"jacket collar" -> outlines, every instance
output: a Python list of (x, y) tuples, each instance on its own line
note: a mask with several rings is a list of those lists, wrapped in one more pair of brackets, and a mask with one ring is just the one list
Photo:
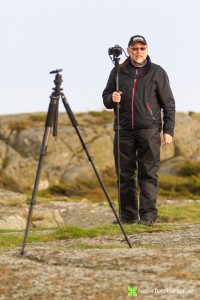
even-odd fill
[(134, 78), (135, 79), (145, 76), (150, 70), (152, 65), (150, 57), (147, 54), (147, 62), (144, 67), (140, 68), (142, 69), (142, 72), (138, 75), (136, 75), (136, 69), (137, 69), (132, 63), (129, 56), (125, 61), (125, 62), (120, 65), (120, 71)]

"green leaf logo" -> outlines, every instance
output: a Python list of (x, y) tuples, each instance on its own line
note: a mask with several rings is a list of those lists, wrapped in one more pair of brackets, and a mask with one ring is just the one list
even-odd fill
[(137, 290), (138, 292), (138, 287), (137, 286), (132, 288), (130, 287), (128, 287), (128, 296), (138, 296)]

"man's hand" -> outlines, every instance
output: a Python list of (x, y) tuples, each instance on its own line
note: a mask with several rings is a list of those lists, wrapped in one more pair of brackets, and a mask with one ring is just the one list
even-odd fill
[(115, 102), (120, 102), (121, 100), (121, 96), (122, 92), (116, 92), (116, 91), (112, 93), (112, 101)]
[(164, 132), (162, 141), (166, 144), (170, 144), (172, 142), (173, 138), (172, 136), (166, 133), (165, 134)]

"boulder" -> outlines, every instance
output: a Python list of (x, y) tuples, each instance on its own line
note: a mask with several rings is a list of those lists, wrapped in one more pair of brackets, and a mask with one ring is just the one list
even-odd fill
[(0, 217), (0, 229), (13, 230), (24, 230), (26, 227), (26, 221), (25, 219), (18, 215), (4, 215), (6, 216)]
[[(0, 122), (0, 186), (12, 190), (23, 192), (32, 190), (35, 180), (40, 152), (40, 148), (44, 132), (45, 114), (27, 114), (7, 116), (2, 116)], [(75, 183), (85, 177), (89, 180), (94, 177), (94, 172), (88, 161), (88, 158), (74, 128), (65, 115), (67, 114), (59, 113), (58, 135), (55, 139), (50, 134), (47, 152), (45, 157), (40, 179), (39, 190), (47, 189), (49, 186), (61, 183), (71, 182)], [(90, 154), (94, 159), (94, 164), (100, 172), (107, 168), (114, 170), (113, 147), (113, 142), (114, 132), (112, 127), (113, 113), (108, 111), (96, 113), (77, 114), (77, 121), (81, 124), (79, 129), (85, 144), (88, 148)], [(199, 114), (191, 113), (177, 113), (174, 140), (172, 144), (165, 146), (162, 142), (161, 151), (161, 161), (167, 161), (175, 158), (181, 156), (186, 158), (199, 159), (200, 155), (200, 121)]]
[(17, 193), (10, 191), (2, 189), (0, 189), (0, 205), (11, 206), (21, 206), (25, 204), (26, 204), (27, 198), (27, 196), (19, 193)]
[(31, 223), (31, 227), (36, 228), (52, 228), (65, 225), (64, 224), (64, 222), (58, 210), (57, 209), (53, 210), (48, 208), (42, 208), (41, 206), (39, 207), (35, 207), (34, 209), (32, 218)]

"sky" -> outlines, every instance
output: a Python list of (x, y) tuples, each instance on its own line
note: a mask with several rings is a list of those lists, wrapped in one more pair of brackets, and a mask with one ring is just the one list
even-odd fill
[[(49, 72), (56, 69), (62, 69), (62, 85), (63, 91), (73, 112), (98, 111), (104, 109), (102, 98), (102, 92), (106, 85), (111, 70), (114, 66), (108, 54), (108, 48), (118, 44), (126, 51), (128, 42), (131, 36), (138, 34), (144, 36), (148, 42), (150, 58), (153, 62), (162, 66), (166, 71), (169, 77), (172, 90), (175, 98), (177, 111), (185, 112), (189, 111), (200, 112), (199, 96), (200, 78), (199, 72), (200, 68), (200, 36), (199, 32), (200, 24), (200, 0), (194, 0), (110, 0), (5, 0), (0, 0), (0, 30), (1, 44), (0, 51), (1, 55), (0, 62), (0, 115), (39, 112), (44, 112), (48, 110), (51, 95), (55, 77)], [(58, 111), (65, 111), (61, 100)], [(119, 62), (123, 62), (126, 56), (122, 55)]]

